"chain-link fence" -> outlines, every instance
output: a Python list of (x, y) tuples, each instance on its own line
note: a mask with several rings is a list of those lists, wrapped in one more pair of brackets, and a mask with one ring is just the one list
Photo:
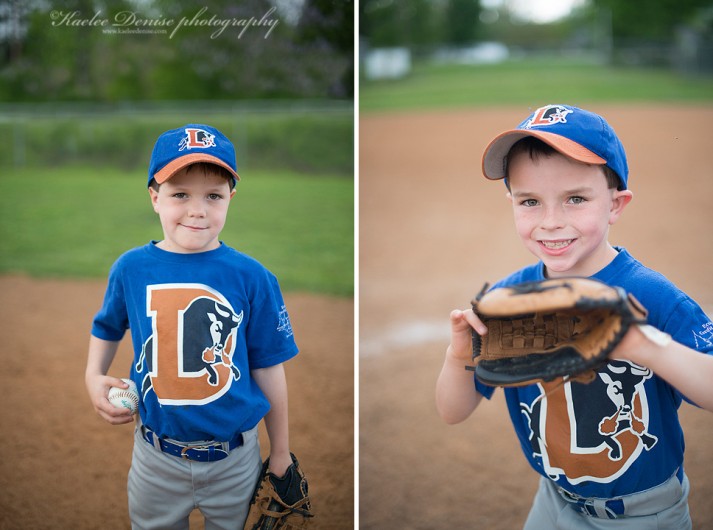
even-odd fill
[(107, 165), (130, 169), (147, 167), (154, 141), (163, 131), (191, 123), (206, 123), (221, 129), (235, 144), (239, 168), (281, 168), (305, 172), (353, 175), (353, 153), (354, 110), (352, 101), (299, 101), (184, 102), (140, 103), (109, 105), (76, 103), (8, 104), (0, 105), (0, 130), (5, 141), (0, 142), (0, 169), (79, 163), (96, 165), (98, 170)]

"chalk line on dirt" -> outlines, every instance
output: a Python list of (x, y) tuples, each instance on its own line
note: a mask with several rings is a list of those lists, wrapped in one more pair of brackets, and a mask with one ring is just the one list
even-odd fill
[(378, 356), (386, 354), (390, 351), (397, 350), (433, 342), (442, 342), (446, 346), (450, 338), (450, 323), (448, 319), (424, 320), (395, 325), (386, 330), (374, 334), (367, 333), (360, 339), (359, 348), (360, 357), (365, 358)]

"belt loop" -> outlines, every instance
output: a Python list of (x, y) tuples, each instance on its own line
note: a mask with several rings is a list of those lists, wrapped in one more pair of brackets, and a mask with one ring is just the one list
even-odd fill
[(148, 442), (154, 449), (160, 452), (163, 452), (160, 439), (158, 437), (155, 432), (147, 427), (141, 422), (139, 427), (141, 430), (142, 438)]
[(605, 501), (605, 510), (607, 515), (610, 519), (614, 519), (619, 518), (624, 515), (626, 511), (626, 507), (623, 499), (618, 498)]

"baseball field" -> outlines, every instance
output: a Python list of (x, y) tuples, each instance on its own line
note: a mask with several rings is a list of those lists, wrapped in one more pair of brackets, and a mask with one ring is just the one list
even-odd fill
[[(280, 277), (301, 355), (286, 364), (289, 388), (291, 445), (309, 478), (315, 514), (314, 528), (343, 529), (354, 527), (354, 496), (358, 491), (360, 529), (432, 529), (447, 527), (504, 530), (522, 527), (538, 481), (520, 451), (500, 392), (461, 425), (447, 426), (435, 414), (435, 384), (448, 342), (448, 313), (465, 306), (486, 280), (491, 282), (532, 261), (515, 234), (503, 185), (486, 181), (479, 172), (482, 149), (495, 134), (518, 123), (535, 106), (555, 102), (579, 104), (606, 116), (627, 146), (634, 199), (611, 232), (611, 241), (628, 249), (637, 259), (666, 275), (713, 315), (712, 171), (709, 160), (713, 114), (711, 83), (663, 83), (658, 76), (633, 79), (610, 93), (584, 70), (573, 98), (560, 71), (546, 84), (539, 77), (531, 101), (522, 102), (522, 82), (509, 83), (506, 71), (490, 86), (469, 72), (447, 70), (439, 77), (420, 76), (363, 90), (359, 125), (358, 352), (354, 352), (353, 233), (353, 181), (348, 178), (266, 171), (244, 188), (230, 214), (224, 240), (261, 260)], [(89, 403), (83, 381), (90, 322), (104, 295), (106, 270), (120, 251), (161, 235), (142, 185), (143, 174), (125, 175), (123, 171), (84, 165), (0, 171), (0, 357), (4, 364), (0, 382), (8, 401), (0, 413), (4, 435), (0, 437), (0, 529), (128, 529), (126, 478), (131, 460), (132, 426), (113, 427), (100, 420)], [(686, 436), (686, 470), (691, 482), (690, 506), (695, 529), (713, 528), (712, 415), (684, 403), (679, 411)], [(122, 345), (109, 373), (124, 378), (133, 355), (128, 338)], [(354, 391), (358, 399), (359, 453), (358, 478), (354, 474)], [(358, 390), (354, 385), (354, 354), (358, 355)], [(621, 91), (638, 93), (647, 98), (621, 97)], [(190, 528), (203, 527), (195, 513)], [(487, 99), (498, 89), (503, 100)], [(268, 441), (261, 427), (263, 453)]]
[[(599, 97), (585, 82), (566, 84), (559, 74), (548, 95), (541, 76), (520, 79), (518, 97), (504, 70), (498, 81), (506, 97), (517, 101), (476, 106), (485, 98), (495, 99), (493, 80), (464, 69), (442, 73), (440, 87), (434, 79), (416, 70), (410, 79), (363, 89), (360, 125), (360, 227), (359, 356), (360, 526), (365, 529), (408, 528), (412, 529), (459, 528), (506, 530), (522, 528), (539, 481), (525, 460), (509, 419), (502, 392), (498, 392), (463, 423), (449, 427), (437, 416), (434, 399), (435, 385), (449, 340), (449, 311), (466, 307), (485, 282), (492, 282), (533, 261), (514, 231), (512, 212), (502, 183), (489, 182), (481, 175), (480, 158), (485, 145), (499, 132), (517, 125), (533, 108), (550, 103), (573, 103), (603, 114), (614, 127), (627, 149), (634, 199), (610, 233), (612, 243), (626, 247), (639, 260), (667, 276), (713, 315), (713, 239), (710, 234), (713, 223), (713, 174), (709, 160), (713, 107), (709, 102), (677, 102), (675, 88), (645, 87), (641, 91), (669, 91), (661, 101), (633, 101), (632, 87), (621, 86), (624, 96)], [(713, 415), (683, 403), (679, 413), (686, 437), (685, 469), (691, 481), (690, 508), (695, 529), (713, 528), (713, 452)], [(531, 80), (537, 92), (530, 101), (524, 101)], [(606, 75), (606, 84), (615, 87), (619, 78)]]
[[(108, 267), (122, 251), (162, 236), (145, 187), (145, 170), (127, 171), (92, 165), (6, 169), (0, 175), (0, 289), (1, 385), (9, 399), (0, 416), (4, 435), (0, 437), (0, 529), (129, 529), (126, 484), (133, 443), (133, 425), (111, 427), (94, 412), (85, 389), (84, 374), (91, 321), (104, 296)], [(353, 181), (350, 174), (310, 174), (281, 170), (244, 170), (221, 240), (259, 259), (280, 277), (300, 354), (286, 365), (289, 392), (290, 444), (309, 479), (318, 529), (352, 529), (354, 517), (354, 424)], [(126, 378), (134, 355), (128, 333), (108, 373)], [(191, 518), (191, 528), (202, 528), (202, 519), (196, 511)], [(263, 457), (269, 445), (261, 423), (260, 432)]]
[[(500, 391), (463, 424), (448, 426), (437, 417), (434, 401), (435, 384), (448, 342), (450, 309), (466, 307), (485, 281), (491, 282), (532, 261), (516, 236), (503, 184), (487, 182), (480, 173), (480, 153), (489, 140), (502, 130), (516, 125), (528, 112), (527, 105), (481, 109), (367, 114), (360, 121), (360, 516), (361, 528), (439, 528), (447, 522), (449, 527), (507, 530), (522, 527), (537, 486), (537, 477), (521, 453)], [(611, 233), (612, 243), (623, 246), (650, 267), (659, 270), (696, 299), (710, 315), (713, 311), (713, 280), (710, 265), (713, 260), (713, 212), (708, 201), (713, 194), (713, 176), (708, 159), (711, 143), (708, 127), (713, 119), (712, 106), (672, 104), (595, 104), (588, 107), (606, 116), (628, 148), (634, 199)], [(686, 436), (685, 468), (691, 481), (690, 507), (695, 529), (713, 526), (713, 509), (708, 499), (713, 494), (712, 415), (685, 404), (679, 409)]]

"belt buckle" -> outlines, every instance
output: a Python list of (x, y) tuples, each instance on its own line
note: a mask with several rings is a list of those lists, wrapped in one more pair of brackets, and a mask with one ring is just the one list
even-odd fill
[[(186, 446), (182, 448), (180, 456), (185, 460), (201, 462), (202, 461), (206, 461), (210, 462), (224, 459), (228, 456), (228, 452), (225, 451), (220, 443), (215, 443), (215, 444), (199, 446)], [(205, 451), (208, 455), (206, 459), (204, 460), (193, 458), (188, 454), (188, 451), (193, 451)]]
[(563, 488), (558, 486), (558, 489), (561, 495), (565, 497), (568, 502), (579, 504), (584, 502), (584, 498), (578, 495), (571, 493)]
[(184, 446), (181, 451), (180, 456), (182, 459), (187, 460), (194, 460), (188, 456), (187, 452), (193, 448), (188, 446)]
[(591, 500), (570, 492), (563, 488), (558, 487), (559, 492), (565, 499), (568, 502), (582, 514), (592, 517), (598, 517), (592, 501)]

